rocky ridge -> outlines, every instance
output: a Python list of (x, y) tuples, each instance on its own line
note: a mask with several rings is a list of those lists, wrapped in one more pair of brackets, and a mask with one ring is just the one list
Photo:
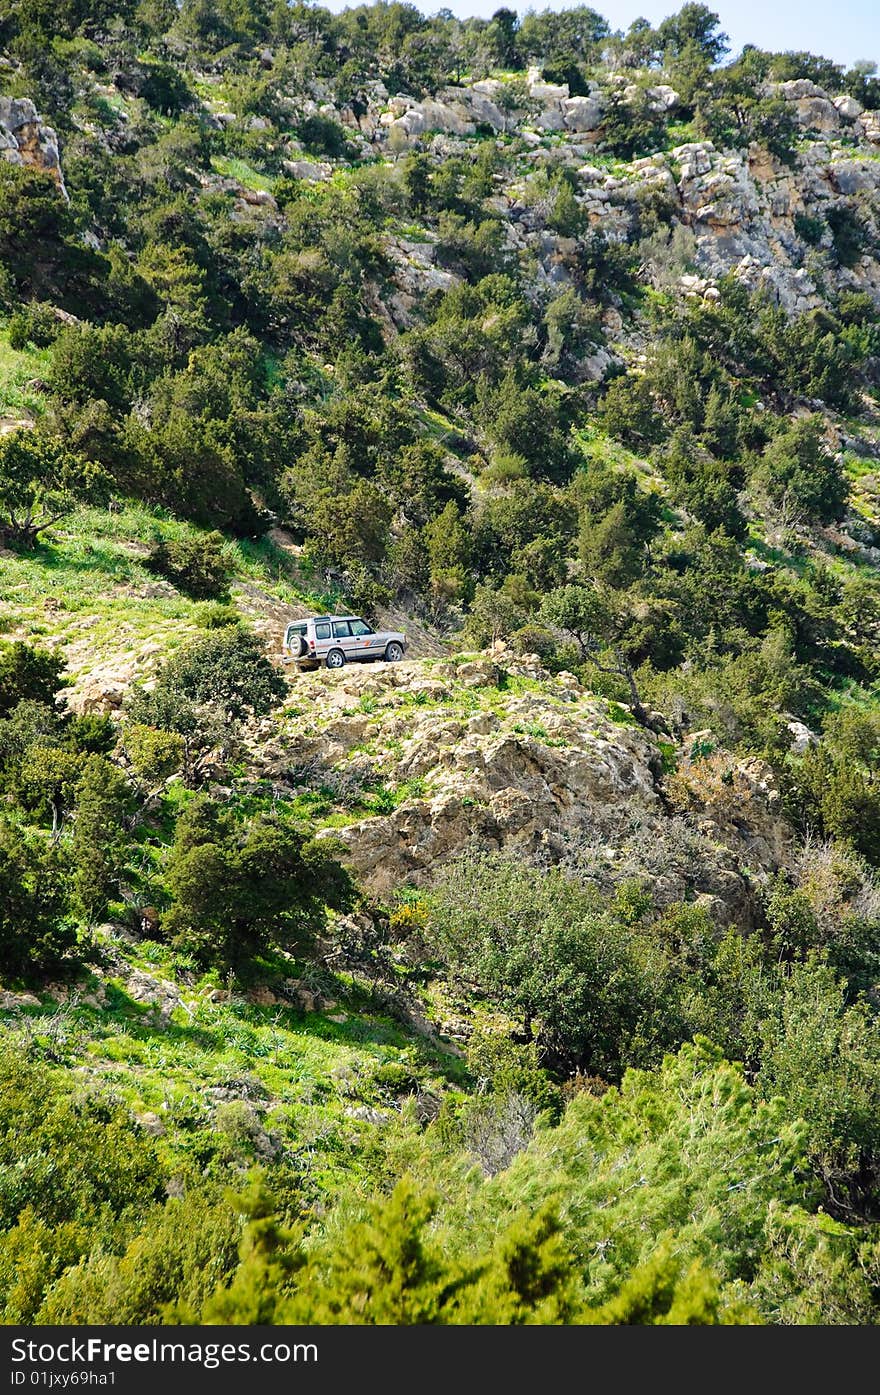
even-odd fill
[[(339, 839), (346, 860), (370, 893), (381, 898), (407, 884), (425, 884), (443, 863), (469, 849), (515, 851), (536, 863), (588, 859), (591, 876), (601, 882), (642, 873), (651, 877), (661, 904), (694, 893), (722, 923), (750, 923), (753, 897), (743, 866), (763, 877), (788, 860), (794, 843), (767, 768), (756, 762), (733, 763), (736, 808), (730, 804), (730, 780), (701, 770), (693, 781), (681, 774), (688, 793), (673, 810), (664, 789), (661, 753), (655, 735), (635, 725), (627, 709), (588, 692), (571, 673), (549, 674), (535, 656), (518, 656), (499, 645), (481, 655), (299, 675), (278, 720), (268, 719), (250, 734), (246, 759), (249, 774), (288, 797), (312, 793), (332, 802), (335, 812), (319, 835)], [(654, 876), (651, 849), (663, 846), (662, 877)]]

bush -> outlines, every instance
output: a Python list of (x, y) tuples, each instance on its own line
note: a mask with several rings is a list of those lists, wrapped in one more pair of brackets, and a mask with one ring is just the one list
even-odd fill
[(0, 437), (0, 535), (10, 542), (29, 549), (35, 547), (38, 535), (74, 511), (77, 504), (95, 497), (104, 480), (103, 473), (96, 464), (71, 451), (60, 438), (47, 436), (35, 429), (20, 429)]
[(64, 682), (62, 675), (65, 666), (62, 654), (32, 646), (20, 640), (0, 648), (0, 718), (5, 718), (21, 702), (32, 702), (51, 707)]
[(8, 1042), (0, 1054), (0, 1220), (4, 1230), (14, 1225), (26, 1208), (32, 1207), (46, 1223), (56, 1226), (71, 1221), (105, 1224), (129, 1209), (160, 1199), (163, 1180), (152, 1141), (136, 1135), (132, 1118), (120, 1104), (86, 1093), (73, 1077), (22, 1058), (21, 1052)]
[(196, 622), (200, 628), (209, 631), (223, 629), (240, 622), (240, 615), (234, 604), (215, 602), (207, 602), (200, 606), (196, 614)]
[(851, 268), (858, 263), (869, 242), (869, 234), (862, 219), (855, 210), (846, 204), (831, 206), (826, 214), (828, 225), (832, 234), (836, 256), (841, 266)]
[(619, 1076), (624, 1062), (638, 1050), (635, 1043), (652, 1012), (651, 1005), (662, 988), (656, 965), (651, 969), (641, 960), (633, 930), (600, 905), (594, 893), (555, 869), (541, 871), (503, 857), (477, 856), (460, 860), (443, 871), (430, 901), (429, 936), (454, 973), (481, 986), (499, 1005), (519, 1019), (530, 1036), (536, 1037), (548, 1059), (614, 1078)]
[(135, 775), (149, 785), (162, 784), (167, 778), (181, 769), (184, 762), (184, 741), (178, 733), (160, 730), (145, 724), (129, 723), (124, 728), (122, 738), (123, 751)]
[(0, 971), (5, 976), (29, 979), (54, 972), (73, 963), (72, 952), (76, 944), (76, 934), (67, 915), (67, 867), (63, 856), (55, 844), (39, 834), (27, 834), (4, 818), (0, 820)]
[(783, 428), (769, 444), (758, 467), (757, 478), (763, 484), (774, 503), (781, 507), (804, 514), (807, 518), (826, 522), (839, 518), (843, 513), (849, 493), (849, 488), (843, 467), (827, 449), (824, 438), (824, 423), (819, 416), (797, 421)]
[(93, 754), (86, 759), (76, 784), (74, 822), (71, 849), (73, 867), (72, 890), (76, 905), (87, 920), (94, 921), (104, 915), (114, 891), (118, 892), (124, 864), (127, 838), (125, 822), (130, 803), (130, 794), (123, 774), (102, 755)]
[(61, 323), (50, 304), (34, 302), (11, 316), (7, 326), (10, 347), (16, 350), (25, 350), (30, 343), (42, 348), (47, 347), (54, 343), (61, 329)]
[(158, 535), (154, 541), (145, 565), (151, 571), (164, 577), (179, 589), (194, 599), (220, 599), (228, 595), (229, 583), (234, 571), (222, 534), (215, 531), (202, 535), (174, 540), (167, 540)]
[(165, 875), (173, 906), (163, 918), (163, 929), (177, 948), (193, 955), (201, 963), (225, 969), (246, 969), (261, 952), (273, 947), (295, 952), (307, 949), (325, 923), (327, 907), (346, 910), (353, 900), (350, 879), (333, 857), (333, 846), (313, 841), (305, 832), (275, 818), (263, 817), (239, 827), (232, 813), (205, 797), (196, 798), (179, 817)]
[(235, 1265), (240, 1237), (240, 1221), (231, 1206), (212, 1193), (197, 1188), (149, 1209), (139, 1224), (138, 1231), (120, 1255), (97, 1245), (75, 1267), (70, 1267), (52, 1287), (38, 1313), (37, 1321), (49, 1324), (157, 1324), (165, 1319), (165, 1307), (173, 1303), (201, 1306)]
[(800, 211), (795, 213), (794, 220), (794, 230), (798, 237), (811, 246), (818, 246), (825, 231), (825, 224), (821, 218), (814, 217)]
[(249, 717), (266, 714), (285, 694), (287, 689), (283, 678), (268, 659), (256, 637), (241, 626), (225, 628), (194, 641), (167, 661), (160, 670), (153, 691), (136, 690), (128, 709), (134, 722), (177, 733), (196, 742), (227, 731)]
[(319, 113), (313, 113), (302, 121), (296, 129), (297, 136), (311, 152), (334, 159), (343, 158), (350, 152), (344, 128), (336, 121)]

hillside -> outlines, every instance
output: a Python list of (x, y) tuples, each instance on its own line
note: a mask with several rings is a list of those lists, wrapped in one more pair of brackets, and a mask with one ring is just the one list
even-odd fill
[[(206, 0), (13, 2), (0, 18), (0, 1303), (8, 1323), (876, 1323), (880, 1260), (880, 77), (805, 52), (730, 51), (715, 15), (701, 4), (619, 34), (588, 8), (461, 21), (394, 3), (343, 11)], [(349, 609), (409, 636), (405, 661), (300, 673), (280, 652), (291, 619)]]

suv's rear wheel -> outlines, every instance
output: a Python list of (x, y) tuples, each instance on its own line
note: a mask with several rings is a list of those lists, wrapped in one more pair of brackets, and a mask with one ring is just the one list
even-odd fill
[(388, 662), (397, 662), (402, 660), (404, 656), (404, 650), (400, 643), (393, 641), (387, 645), (385, 652), (385, 657)]
[(335, 648), (327, 653), (325, 661), (327, 668), (332, 669), (341, 669), (344, 665), (346, 661), (344, 653), (341, 649)]

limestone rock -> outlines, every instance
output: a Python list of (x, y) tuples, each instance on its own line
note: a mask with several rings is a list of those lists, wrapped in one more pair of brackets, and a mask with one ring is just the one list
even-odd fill
[(872, 144), (880, 144), (880, 110), (866, 110), (861, 115), (858, 124), (865, 139)]
[(818, 741), (818, 735), (802, 722), (796, 719), (790, 719), (786, 725), (792, 739), (790, 747), (791, 752), (797, 755), (801, 755)]
[(833, 98), (833, 104), (842, 118), (848, 121), (853, 121), (863, 114), (864, 109), (860, 103), (853, 97), (847, 94), (842, 94)]
[(41, 1007), (40, 1000), (33, 994), (25, 992), (19, 993), (8, 991), (0, 991), (0, 1010), (8, 1011), (29, 1007)]
[(800, 125), (807, 129), (824, 133), (834, 133), (840, 128), (840, 113), (837, 107), (826, 97), (811, 97), (797, 102), (797, 115)]
[(314, 162), (307, 160), (294, 160), (286, 159), (281, 162), (284, 171), (294, 177), (312, 182), (324, 182), (331, 178), (333, 171), (333, 166), (326, 162)]
[(153, 1137), (163, 1137), (166, 1133), (166, 1128), (162, 1121), (156, 1113), (150, 1111), (135, 1116), (137, 1123), (144, 1132)]
[(50, 175), (66, 199), (67, 194), (61, 169), (58, 138), (54, 130), (40, 120), (33, 102), (28, 98), (0, 97), (0, 157), (14, 164), (31, 166)]
[(596, 130), (601, 125), (602, 107), (598, 99), (594, 97), (576, 96), (567, 98), (562, 104), (564, 125), (567, 130), (578, 132), (587, 132)]
[(526, 81), (530, 95), (535, 101), (550, 103), (562, 101), (569, 97), (569, 87), (567, 83), (561, 84), (554, 84), (544, 81), (540, 69), (535, 67), (529, 67), (527, 74)]
[(795, 79), (779, 83), (778, 88), (779, 93), (785, 100), (795, 102), (806, 99), (821, 98), (828, 100), (828, 95), (826, 91), (808, 79)]
[(442, 101), (453, 109), (466, 109), (470, 117), (478, 124), (487, 125), (499, 133), (506, 128), (506, 119), (494, 99), (503, 84), (491, 80), (484, 83), (478, 83), (468, 87), (447, 87), (438, 95)]
[(393, 124), (399, 124), (409, 136), (417, 136), (430, 132), (445, 132), (455, 135), (473, 135), (476, 128), (466, 108), (459, 104), (452, 105), (427, 98), (424, 102), (414, 104)]
[(677, 108), (681, 101), (679, 93), (669, 85), (663, 84), (658, 84), (647, 89), (647, 93), (652, 109), (659, 112), (668, 112)]

